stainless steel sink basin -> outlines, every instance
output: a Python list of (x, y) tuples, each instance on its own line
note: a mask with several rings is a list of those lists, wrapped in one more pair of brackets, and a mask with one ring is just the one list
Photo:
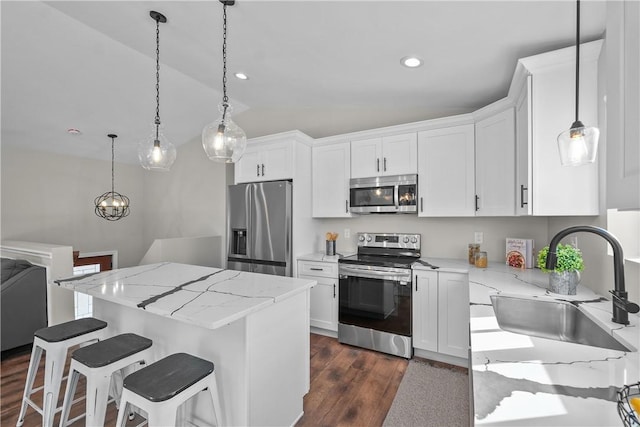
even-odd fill
[(521, 298), (503, 295), (492, 295), (491, 300), (498, 323), (501, 329), (512, 332), (533, 336), (575, 343), (621, 351), (631, 351), (619, 342), (608, 332), (603, 329), (575, 306), (568, 302)]

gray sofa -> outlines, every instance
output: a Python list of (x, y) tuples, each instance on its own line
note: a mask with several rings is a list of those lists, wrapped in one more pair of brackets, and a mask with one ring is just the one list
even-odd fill
[(44, 267), (33, 265), (25, 260), (19, 260), (0, 258), (1, 266), (0, 321), (1, 329), (0, 334), (1, 350), (3, 351), (33, 343), (33, 335), (36, 330), (47, 326), (47, 294), (46, 271)]

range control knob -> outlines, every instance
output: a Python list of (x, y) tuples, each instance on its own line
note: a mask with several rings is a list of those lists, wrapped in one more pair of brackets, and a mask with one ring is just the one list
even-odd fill
[(367, 242), (371, 242), (372, 241), (372, 237), (369, 235), (367, 235), (366, 240)]
[(358, 238), (358, 239), (360, 242), (364, 242), (365, 238), (363, 235), (360, 235)]
[(410, 237), (406, 236), (403, 238), (403, 242), (405, 243), (408, 243), (409, 242), (409, 238)]
[(413, 243), (417, 243), (418, 240), (417, 237), (416, 238), (415, 236), (411, 238), (411, 242)]

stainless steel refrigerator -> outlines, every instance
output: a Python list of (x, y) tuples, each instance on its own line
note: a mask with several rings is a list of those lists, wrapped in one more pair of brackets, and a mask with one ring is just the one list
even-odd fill
[(288, 181), (272, 181), (268, 182), (241, 184), (228, 186), (227, 206), (228, 242), (227, 269), (285, 276), (292, 276), (291, 223), (291, 205), (292, 184)]

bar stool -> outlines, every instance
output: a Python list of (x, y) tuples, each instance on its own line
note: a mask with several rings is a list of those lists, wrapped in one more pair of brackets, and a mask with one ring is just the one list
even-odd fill
[[(103, 426), (109, 397), (109, 389), (113, 373), (137, 363), (144, 364), (150, 360), (152, 340), (130, 333), (115, 336), (77, 350), (73, 352), (69, 373), (60, 422), (60, 427), (65, 427), (86, 416), (85, 422), (87, 426)], [(82, 373), (86, 378), (85, 413), (69, 421), (68, 419), (70, 410), (74, 403), (73, 398), (75, 394), (79, 378)]]
[(208, 390), (213, 401), (215, 426), (219, 426), (222, 416), (214, 370), (214, 363), (185, 353), (177, 353), (166, 357), (141, 369), (125, 377), (116, 426), (123, 426), (127, 413), (127, 404), (132, 405), (145, 411), (147, 415), (147, 422), (150, 427), (172, 425), (176, 425), (176, 419), (179, 406), (202, 391)]
[[(87, 342), (101, 339), (105, 336), (107, 323), (91, 317), (79, 319), (37, 330), (34, 334), (34, 342), (19, 416), (16, 426), (22, 426), (28, 405), (42, 415), (42, 425), (48, 427), (52, 426), (55, 413), (58, 411), (57, 403), (65, 365), (68, 348)], [(44, 385), (33, 390), (33, 386), (42, 355), (43, 349), (46, 353), (45, 363)], [(31, 400), (31, 395), (37, 392), (44, 388), (42, 409)]]

